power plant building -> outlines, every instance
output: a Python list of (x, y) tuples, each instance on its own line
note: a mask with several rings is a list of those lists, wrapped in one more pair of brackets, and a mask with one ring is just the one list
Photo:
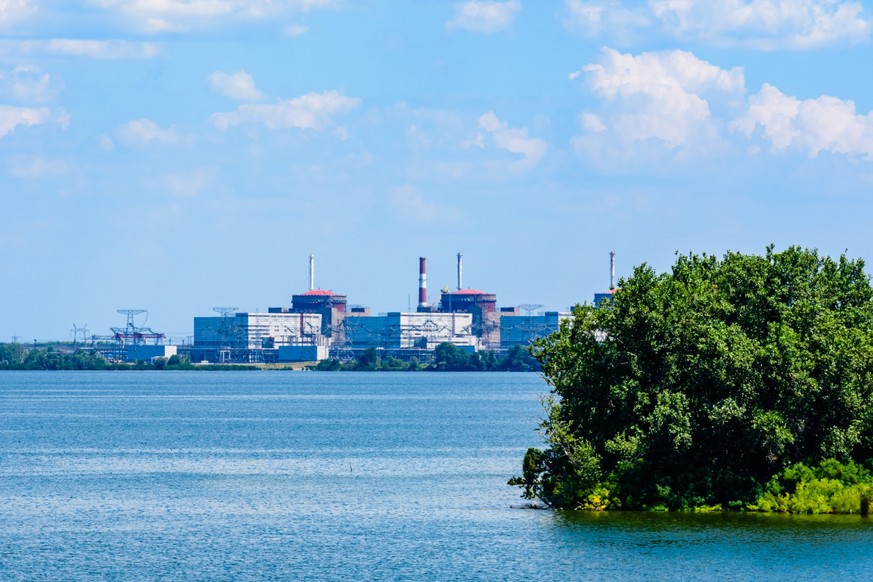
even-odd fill
[(326, 341), (321, 332), (322, 326), (322, 317), (320, 313), (302, 313), (278, 312), (272, 311), (267, 313), (253, 313), (239, 312), (231, 316), (219, 317), (194, 317), (194, 345), (192, 349), (192, 357), (194, 361), (233, 362), (253, 362), (274, 361), (278, 359), (278, 348), (285, 346), (316, 345), (326, 346)]
[(500, 346), (503, 351), (519, 345), (524, 346), (530, 345), (537, 338), (547, 336), (559, 330), (561, 321), (572, 318), (572, 314), (568, 312), (546, 312), (540, 315), (504, 315), (500, 320)]
[(345, 346), (352, 350), (364, 350), (372, 347), (393, 350), (432, 350), (441, 343), (448, 342), (460, 347), (475, 349), (478, 342), (472, 331), (473, 318), (471, 314), (459, 313), (419, 312), (410, 313), (393, 312), (377, 316), (347, 318), (345, 328)]

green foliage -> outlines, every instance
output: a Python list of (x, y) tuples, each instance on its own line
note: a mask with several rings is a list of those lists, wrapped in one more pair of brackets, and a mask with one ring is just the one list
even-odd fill
[(869, 502), (873, 489), (873, 474), (864, 467), (853, 462), (841, 463), (835, 459), (825, 459), (815, 467), (809, 467), (802, 463), (797, 463), (787, 467), (771, 479), (763, 492), (753, 503), (749, 503), (747, 509), (754, 511), (767, 511), (814, 514), (827, 513), (860, 513)]
[(512, 347), (503, 358), (491, 351), (477, 352), (468, 352), (449, 342), (443, 342), (435, 348), (432, 364), (422, 365), (415, 356), (407, 362), (390, 355), (380, 358), (377, 348), (369, 348), (362, 352), (353, 362), (344, 362), (332, 358), (321, 361), (308, 369), (319, 371), (416, 371), (420, 370), (453, 372), (462, 371), (536, 371), (540, 369), (539, 363), (527, 348), (519, 346)]
[[(851, 474), (859, 465), (850, 462), (873, 458), (873, 290), (860, 260), (830, 259), (795, 246), (777, 254), (770, 246), (763, 257), (729, 252), (721, 259), (705, 255), (678, 256), (670, 272), (659, 275), (643, 264), (627, 279), (608, 306), (579, 305), (557, 333), (537, 341), (533, 350), (553, 391), (542, 428), (549, 446), (515, 483), (523, 487), (523, 493), (562, 508), (586, 507), (595, 491), (605, 490), (624, 508), (654, 509), (735, 508), (758, 501), (772, 476), (802, 461), (826, 471), (813, 479), (802, 477), (796, 509), (821, 510), (816, 501), (822, 496), (831, 507), (850, 507), (856, 498)], [(785, 491), (773, 491), (766, 501), (778, 510)]]

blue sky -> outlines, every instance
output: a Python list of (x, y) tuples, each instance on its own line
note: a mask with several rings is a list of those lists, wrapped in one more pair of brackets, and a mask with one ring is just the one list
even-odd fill
[(561, 311), (608, 286), (608, 251), (616, 250), (619, 276), (644, 262), (664, 271), (678, 252), (762, 252), (767, 244), (813, 246), (825, 254), (873, 258), (869, 224), (873, 202), (873, 90), (871, 38), (873, 7), (863, 2), (836, 0), (463, 1), (331, 0), (0, 0), (0, 325), (0, 341), (68, 338), (74, 322), (98, 334), (125, 323), (117, 308), (149, 308), (148, 325), (178, 339), (192, 333), (194, 315), (211, 315), (213, 306), (236, 306), (245, 311), (283, 305), (308, 286), (308, 255), (316, 254), (316, 286), (335, 290), (376, 312), (402, 310), (416, 300), (418, 256), (427, 256), (431, 302), (455, 280), (455, 254), (464, 253), (464, 285), (496, 293), (501, 305), (536, 303)]

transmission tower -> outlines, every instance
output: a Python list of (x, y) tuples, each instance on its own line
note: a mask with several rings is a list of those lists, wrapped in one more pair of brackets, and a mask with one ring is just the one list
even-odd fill
[(238, 311), (239, 307), (213, 307), (213, 311), (217, 312), (223, 317), (228, 317)]
[(88, 336), (88, 331), (87, 324), (82, 327), (78, 327), (74, 322), (72, 331), (71, 329), (71, 333), (73, 340), (73, 345), (75, 346), (80, 336), (83, 343), (87, 342)]
[(118, 309), (117, 312), (127, 317), (126, 328), (110, 328), (113, 333), (113, 338), (123, 346), (129, 343), (137, 345), (148, 339), (154, 340), (156, 345), (166, 337), (163, 333), (154, 332), (150, 327), (136, 327), (134, 320), (135, 316), (143, 313), (147, 314), (149, 310), (143, 309)]
[(126, 328), (131, 334), (135, 330), (134, 317), (139, 314), (148, 313), (147, 309), (119, 309), (116, 311), (120, 314), (127, 316), (127, 321)]
[(543, 304), (522, 304), (518, 307), (527, 313), (527, 321), (524, 329), (527, 342), (530, 343), (539, 335), (538, 331), (532, 323), (532, 313), (542, 308)]

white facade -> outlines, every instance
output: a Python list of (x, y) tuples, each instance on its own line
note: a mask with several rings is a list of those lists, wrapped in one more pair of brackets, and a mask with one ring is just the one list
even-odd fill
[(168, 358), (177, 354), (177, 346), (171, 345), (154, 345), (140, 344), (138, 345), (127, 345), (125, 351), (126, 357), (126, 361), (131, 362), (141, 361), (139, 360), (150, 362), (157, 358)]
[(227, 348), (251, 350), (297, 345), (326, 345), (326, 340), (321, 334), (321, 313), (237, 313), (231, 317), (194, 317), (194, 349), (218, 349)]
[(393, 312), (384, 315), (376, 316), (347, 318), (344, 327), (347, 346), (353, 349), (375, 347), (391, 349), (421, 349), (432, 350), (441, 343), (447, 342), (460, 346), (477, 346), (477, 339), (472, 333), (472, 314), (464, 313), (407, 313)]

